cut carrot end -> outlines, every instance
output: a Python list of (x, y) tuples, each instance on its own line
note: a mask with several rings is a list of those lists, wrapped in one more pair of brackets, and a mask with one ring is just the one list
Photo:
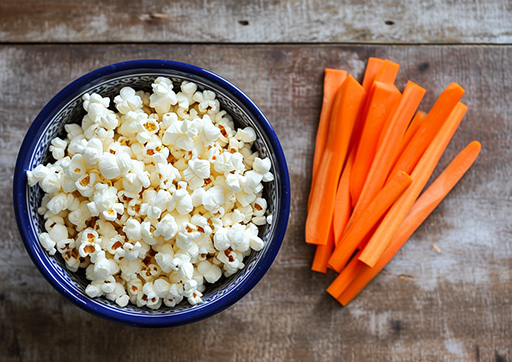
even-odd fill
[(331, 232), (327, 241), (327, 245), (320, 245), (316, 246), (316, 250), (312, 265), (311, 270), (326, 274), (327, 269), (327, 262), (332, 252), (334, 244), (334, 236), (332, 232)]
[(400, 66), (399, 64), (386, 59), (383, 63), (381, 67), (375, 77), (374, 81), (378, 81), (380, 82), (392, 84), (394, 83)]
[(373, 57), (370, 57), (368, 61), (363, 80), (362, 85), (366, 92), (369, 93), (372, 85), (375, 79), (376, 74), (378, 73), (382, 66), (385, 60)]

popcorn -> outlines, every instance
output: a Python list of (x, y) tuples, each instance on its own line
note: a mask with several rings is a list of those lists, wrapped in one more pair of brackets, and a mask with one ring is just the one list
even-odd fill
[(169, 292), (163, 299), (164, 304), (169, 307), (173, 307), (180, 303), (183, 299), (183, 286), (180, 284), (174, 283), (176, 284), (171, 284), (170, 289), (169, 287)]
[(174, 218), (171, 214), (166, 214), (157, 224), (155, 228), (156, 229), (153, 235), (159, 237), (157, 236), (162, 236), (165, 241), (169, 240), (175, 237), (178, 231), (178, 226)]
[(57, 194), (50, 199), (46, 205), (46, 207), (49, 211), (55, 215), (60, 213), (61, 211), (66, 210), (70, 206), (74, 199), (73, 195), (64, 193), (63, 194), (62, 192)]
[(214, 245), (216, 249), (222, 251), (228, 249), (231, 245), (231, 241), (228, 234), (229, 233), (229, 229), (225, 228), (219, 228), (214, 235)]
[(244, 268), (244, 257), (265, 247), (258, 226), (272, 223), (272, 215), (268, 214), (268, 204), (263, 196), (263, 183), (273, 180), (270, 157), (261, 157), (253, 148), (257, 133), (250, 127), (236, 129), (230, 114), (222, 110), (214, 92), (201, 89), (194, 83), (183, 81), (176, 90), (171, 79), (159, 77), (152, 83), (153, 93), (139, 91), (125, 86), (113, 100), (117, 113), (109, 109), (110, 99), (96, 94), (84, 94), (82, 103), (86, 113), (80, 124), (65, 124), (66, 137), (52, 139), (49, 149), (55, 161), (26, 172), (29, 186), (39, 185), (44, 193), (38, 213), (45, 217), (44, 232), (39, 235), (40, 245), (52, 256), (59, 250), (68, 269), (76, 272), (82, 267), (90, 283), (84, 292), (92, 298), (104, 297), (122, 307), (130, 303), (146, 308), (157, 309), (163, 304), (173, 307), (186, 299), (191, 306), (200, 303), (208, 284), (216, 283), (222, 276), (229, 276)]
[(198, 108), (200, 113), (216, 113), (219, 108), (219, 102), (214, 98), (216, 97), (215, 93), (211, 91), (206, 90), (203, 92), (196, 92), (192, 98), (199, 104)]
[(114, 98), (114, 103), (121, 114), (125, 114), (131, 111), (135, 111), (143, 107), (143, 102), (140, 96), (136, 93), (134, 89), (130, 87), (124, 87), (120, 90), (120, 94)]
[[(52, 229), (48, 231), (49, 237), (53, 240), (58, 244), (61, 242), (68, 240), (68, 231), (65, 225), (60, 224), (56, 224)], [(60, 249), (63, 245), (58, 245)], [(67, 242), (68, 245), (71, 242)], [(74, 241), (73, 239), (73, 243), (74, 245)]]
[(162, 143), (167, 146), (173, 146), (185, 151), (192, 151), (194, 143), (193, 138), (198, 134), (198, 130), (193, 123), (185, 119), (186, 120), (181, 121), (177, 121), (171, 124), (166, 130), (162, 138)]
[(94, 298), (102, 296), (104, 294), (102, 290), (101, 289), (101, 283), (96, 281), (94, 281), (86, 287), (85, 292), (89, 297)]
[(139, 279), (135, 276), (135, 277), (128, 280), (126, 284), (127, 288), (126, 287), (128, 294), (132, 297), (137, 297), (137, 296), (142, 290), (143, 285), (141, 280)]
[[(131, 294), (130, 290), (133, 290), (133, 284), (136, 282), (133, 280), (140, 281), (137, 276), (141, 269), (142, 265), (142, 260), (136, 258), (132, 260), (127, 258), (123, 258), (119, 263), (121, 271), (121, 275), (123, 279), (128, 281), (129, 288), (127, 288), (129, 293)], [(140, 287), (143, 285), (140, 283)]]
[(118, 152), (116, 155), (116, 162), (118, 167), (120, 171), (120, 174), (124, 176), (125, 175), (131, 170), (132, 164), (132, 160), (128, 152)]
[(178, 101), (178, 104), (180, 108), (188, 109), (189, 108), (191, 104), (195, 103), (195, 100), (193, 99), (194, 93), (195, 93), (197, 89), (197, 85), (194, 83), (185, 81), (181, 84), (180, 89), (181, 87), (181, 92), (177, 93), (176, 97)]
[(265, 216), (257, 216), (252, 218), (252, 222), (256, 225), (261, 226), (266, 224), (267, 222), (267, 220)]
[(123, 231), (126, 235), (129, 241), (139, 241), (142, 237), (142, 233), (141, 226), (140, 222), (136, 219), (132, 218), (129, 218), (126, 222), (124, 228), (123, 226)]
[(120, 296), (114, 301), (121, 307), (125, 307), (128, 303), (130, 300), (128, 295), (126, 294)]
[(264, 246), (264, 242), (263, 241), (258, 235), (258, 229), (256, 225), (252, 223), (249, 223), (247, 228), (245, 232), (245, 236), (248, 238), (251, 249), (257, 251), (261, 250)]
[(87, 112), (93, 119), (97, 118), (104, 114), (108, 109), (111, 100), (107, 97), (102, 97), (98, 94), (95, 93), (91, 95), (87, 93), (81, 98), (84, 100), (83, 107)]
[(67, 138), (70, 140), (72, 140), (80, 136), (81, 135), (83, 135), (83, 131), (81, 126), (77, 124), (73, 123), (69, 124), (65, 124), (64, 128), (67, 133)]
[(95, 280), (103, 280), (107, 278), (112, 272), (112, 267), (109, 259), (103, 258), (102, 259), (95, 263), (94, 266), (94, 274)]
[(202, 276), (203, 274), (203, 276), (208, 283), (214, 283), (218, 280), (219, 280), (222, 275), (222, 272), (220, 268), (216, 265), (206, 260), (198, 264), (198, 265), (197, 269)]
[(187, 185), (186, 182), (180, 181), (182, 182), (178, 182), (178, 186), (176, 192), (172, 196), (172, 197), (168, 204), (168, 209), (172, 211), (174, 209), (181, 215), (185, 215), (189, 213), (193, 210), (194, 206), (193, 205), (193, 201), (191, 196), (186, 189)]
[(204, 184), (204, 179), (207, 179), (210, 175), (210, 163), (206, 160), (193, 159), (188, 162), (188, 168), (183, 171), (183, 174), (185, 179), (193, 190), (196, 189)]
[(141, 271), (139, 274), (141, 277), (147, 281), (150, 281), (157, 277), (161, 274), (161, 270), (158, 266), (158, 265), (152, 263), (148, 265), (144, 265), (141, 267)]
[(236, 138), (237, 139), (246, 143), (254, 142), (256, 139), (256, 134), (254, 130), (250, 127), (246, 127), (246, 128), (238, 130), (235, 136)]
[(93, 200), (87, 204), (87, 206), (92, 216), (99, 216), (99, 214), (112, 208), (113, 204), (118, 201), (117, 196), (117, 189), (114, 187), (110, 187), (106, 184), (102, 183), (95, 184), (95, 190), (92, 196)]
[(162, 250), (155, 255), (155, 259), (158, 265), (159, 265), (163, 272), (168, 273), (169, 273), (173, 270), (177, 270), (175, 264), (173, 264), (174, 254), (172, 250), (173, 249), (169, 247), (163, 250)]
[(202, 199), (203, 204), (206, 210), (214, 213), (218, 211), (221, 207), (224, 202), (224, 189), (220, 186), (214, 186), (206, 191), (203, 196)]
[(51, 146), (50, 144), (49, 150), (52, 154), (53, 158), (57, 160), (64, 158), (65, 154), (65, 150), (68, 144), (68, 142), (59, 138), (58, 136), (51, 141)]
[(107, 179), (113, 179), (118, 177), (122, 174), (119, 166), (117, 160), (116, 156), (110, 153), (105, 152), (101, 157), (99, 164), (99, 169), (103, 177)]
[(89, 210), (88, 205), (88, 201), (83, 201), (77, 209), (69, 213), (67, 217), (70, 222), (77, 227), (78, 232), (79, 231), (85, 228), (85, 222), (91, 218), (91, 213)]
[(50, 174), (43, 178), (39, 183), (39, 185), (44, 192), (48, 194), (53, 194), (57, 192), (61, 189), (61, 181), (64, 175), (61, 173), (50, 173)]
[(192, 263), (189, 261), (183, 261), (181, 265), (178, 269), (179, 275), (184, 279), (191, 279), (193, 275), (194, 271), (194, 267)]
[(143, 291), (145, 298), (144, 297), (147, 306), (152, 309), (158, 309), (160, 306), (162, 302), (161, 300), (157, 295), (154, 290), (152, 281), (147, 283), (143, 285)]
[(39, 240), (44, 249), (47, 250), (50, 255), (54, 255), (57, 251), (55, 247), (56, 246), (56, 242), (55, 241), (51, 239), (50, 235), (47, 233), (43, 233), (39, 235)]
[(178, 101), (175, 93), (173, 90), (173, 85), (171, 81), (167, 78), (162, 77), (158, 77), (152, 85), (153, 93), (150, 97), (150, 106), (154, 108), (158, 114), (163, 114), (169, 112), (171, 105), (175, 105)]
[(226, 177), (225, 182), (226, 180), (226, 185), (229, 190), (235, 193), (237, 193), (241, 191), (240, 179), (240, 175), (236, 174), (229, 173)]
[[(92, 173), (88, 174), (85, 174), (77, 180), (75, 181), (74, 185), (76, 190), (78, 190), (80, 194), (84, 197), (91, 197), (93, 194), (95, 189), (94, 186), (96, 182), (97, 177), (96, 173)], [(64, 190), (64, 186), (63, 184), (63, 188)]]
[(51, 171), (45, 166), (41, 164), (31, 171), (27, 171), (27, 177), (29, 186), (35, 186), (36, 184), (44, 179), (51, 174)]
[[(72, 249), (73, 248), (72, 244), (70, 242), (69, 247), (71, 250), (62, 253), (66, 264), (66, 267), (70, 270), (74, 272), (78, 271), (78, 270), (80, 266), (80, 261), (79, 256), (76, 250), (76, 249)], [(73, 245), (74, 244), (74, 240), (72, 239), (67, 239), (73, 241)], [(59, 246), (59, 251), (61, 251), (61, 249)]]
[(103, 211), (102, 214), (105, 219), (109, 221), (113, 221), (117, 219), (118, 215), (122, 215), (124, 211), (124, 205), (121, 203), (114, 203), (111, 208), (108, 209)]

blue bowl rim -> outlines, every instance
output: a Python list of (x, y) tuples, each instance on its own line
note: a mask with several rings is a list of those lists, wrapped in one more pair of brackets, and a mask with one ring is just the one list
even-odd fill
[[(13, 196), (15, 216), (19, 231), (26, 250), (40, 272), (56, 290), (73, 303), (87, 312), (105, 319), (127, 325), (147, 327), (164, 327), (177, 326), (198, 321), (217, 314), (235, 303), (247, 294), (261, 279), (268, 270), (276, 257), (284, 238), (288, 222), (290, 209), (290, 180), (285, 156), (276, 133), (263, 113), (252, 100), (233, 84), (220, 76), (206, 69), (189, 64), (170, 60), (152, 59), (140, 59), (111, 64), (92, 71), (78, 78), (65, 87), (52, 98), (39, 113), (29, 128), (20, 147), (13, 178)], [(218, 85), (239, 101), (258, 121), (264, 132), (269, 139), (277, 162), (274, 166), (283, 181), (279, 185), (280, 195), (280, 213), (274, 216), (273, 222), (278, 223), (272, 241), (273, 245), (247, 278), (236, 288), (236, 292), (225, 295), (201, 309), (176, 315), (156, 314), (144, 314), (136, 315), (112, 311), (98, 304), (92, 304), (89, 298), (73, 293), (66, 288), (66, 281), (60, 276), (49, 272), (48, 263), (34, 248), (34, 243), (39, 243), (30, 232), (29, 213), (25, 203), (28, 187), (26, 174), (32, 153), (36, 145), (37, 135), (54, 114), (55, 110), (65, 104), (89, 84), (102, 77), (138, 70), (139, 69), (159, 71), (167, 69), (179, 71), (201, 77)]]

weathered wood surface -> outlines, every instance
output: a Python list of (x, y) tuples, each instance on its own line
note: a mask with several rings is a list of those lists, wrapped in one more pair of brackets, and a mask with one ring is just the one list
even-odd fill
[[(506, 361), (512, 359), (512, 232), (510, 214), (512, 203), (512, 102), (511, 46), (404, 46), (242, 45), (94, 45), (72, 46), (0, 46), (0, 231), (0, 361), (30, 360), (113, 360), (240, 361), (362, 361), (366, 360), (429, 361)], [(277, 131), (288, 159), (293, 191), (290, 223), (283, 246), (273, 266), (256, 288), (233, 307), (209, 319), (190, 325), (171, 329), (147, 330), (124, 327), (94, 317), (73, 306), (49, 286), (33, 265), (23, 247), (14, 221), (11, 184), (13, 169), (19, 145), (30, 123), (47, 101), (71, 80), (100, 66), (127, 59), (159, 57), (189, 62), (206, 67), (226, 77), (242, 88), (263, 110)], [(457, 81), (468, 91), (463, 100), (470, 109), (442, 159), (441, 166), (445, 166), (457, 152), (475, 138), (481, 141), (483, 150), (475, 165), (384, 271), (348, 306), (343, 308), (324, 291), (335, 274), (321, 275), (308, 270), (314, 249), (304, 244), (304, 225), (316, 126), (321, 102), (323, 67), (345, 68), (360, 79), (368, 56), (388, 57), (402, 64), (396, 84), (403, 87), (408, 78), (429, 89), (421, 108), (428, 111), (436, 96), (452, 81)], [(432, 250), (434, 242), (442, 253)]]
[(103, 0), (91, 2), (72, 0), (58, 0), (54, 1), (34, 0), (4, 1), (0, 1), (0, 42), (188, 42), (253, 43), (276, 42), (411, 43), (512, 43), (512, 8), (509, 1), (497, 0), (476, 1), (472, 0), (447, 1), (443, 0), (412, 1), (354, 0), (331, 0), (241, 1), (237, 0), (187, 1), (152, 0), (143, 2), (134, 0)]

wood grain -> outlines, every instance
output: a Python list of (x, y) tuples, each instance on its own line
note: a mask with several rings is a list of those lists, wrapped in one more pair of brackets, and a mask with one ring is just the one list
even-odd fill
[[(356, 361), (386, 360), (407, 361), (506, 361), (512, 359), (512, 230), (510, 220), (512, 201), (512, 131), (510, 95), (512, 91), (511, 46), (406, 46), (268, 45), (80, 45), (68, 46), (44, 45), (0, 46), (0, 231), (0, 276), (0, 361), (73, 359), (135, 361), (174, 360), (179, 361)], [(94, 317), (73, 306), (47, 284), (28, 258), (15, 226), (11, 193), (12, 172), (19, 145), (31, 121), (50, 98), (73, 79), (102, 65), (129, 59), (159, 57), (189, 62), (205, 67), (231, 80), (251, 97), (267, 115), (281, 140), (288, 160), (292, 183), (292, 205), (290, 222), (283, 246), (272, 268), (254, 290), (238, 303), (220, 314), (195, 324), (171, 329), (147, 330), (120, 326)], [(324, 291), (335, 274), (322, 275), (309, 271), (314, 249), (304, 243), (304, 226), (316, 127), (320, 109), (323, 67), (345, 68), (360, 80), (368, 56), (387, 57), (402, 64), (396, 84), (402, 88), (409, 78), (429, 90), (420, 108), (427, 111), (444, 87), (455, 80), (468, 91), (463, 100), (470, 107), (466, 117), (440, 162), (441, 169), (465, 145), (476, 138), (482, 142), (483, 150), (475, 165), (381, 274), (348, 306), (343, 308)], [(434, 243), (440, 248), (440, 254), (431, 247)]]
[(347, 0), (339, 1), (333, 0), (313, 1), (309, 0), (263, 1), (214, 0), (210, 1), (169, 1), (103, 0), (92, 2), (82, 2), (75, 0), (22, 0), (0, 2), (0, 42), (154, 42), (177, 43), (187, 42), (248, 43), (278, 42), (409, 43), (512, 43), (512, 8), (509, 1), (493, 0), (477, 1), (469, 0), (449, 1), (437, 0), (417, 1)]

